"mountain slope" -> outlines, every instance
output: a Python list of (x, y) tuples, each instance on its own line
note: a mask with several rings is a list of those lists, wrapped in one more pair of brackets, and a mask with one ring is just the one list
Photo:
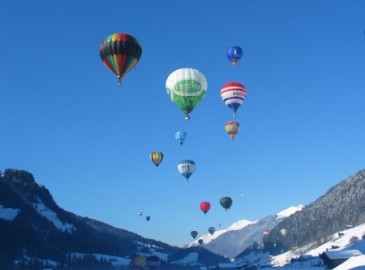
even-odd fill
[[(269, 243), (276, 243), (281, 249), (288, 250), (300, 246), (304, 246), (310, 243), (318, 242), (318, 245), (328, 240), (328, 236), (346, 228), (349, 225), (355, 226), (365, 222), (365, 170), (362, 170), (342, 181), (338, 184), (331, 188), (322, 196), (312, 203), (306, 206), (303, 210), (292, 215), (276, 226), (270, 233), (266, 240)], [(284, 228), (288, 233), (284, 236), (279, 232)], [(274, 252), (279, 252), (279, 250), (271, 250)]]
[(228, 257), (233, 258), (247, 248), (255, 243), (258, 244), (262, 244), (264, 230), (270, 230), (285, 219), (296, 212), (302, 210), (304, 206), (300, 205), (295, 207), (290, 207), (282, 211), (275, 215), (268, 216), (263, 218), (258, 221), (253, 221), (241, 220), (236, 222), (226, 229), (217, 231), (213, 235), (205, 234), (195, 241), (190, 245), (196, 245), (200, 239), (203, 239), (204, 247), (211, 251)]
[[(129, 258), (139, 254), (144, 256), (157, 255), (161, 258), (168, 269), (173, 269), (168, 263), (168, 257), (171, 256), (176, 260), (183, 258), (190, 252), (194, 252), (198, 254), (195, 264), (210, 265), (220, 261), (226, 261), (226, 259), (207, 250), (201, 249), (188, 250), (174, 247), (159, 241), (144, 238), (132, 232), (117, 228), (96, 220), (78, 216), (62, 209), (56, 204), (48, 190), (43, 186), (38, 186), (31, 173), (21, 170), (7, 169), (0, 175), (0, 269), (5, 270), (13, 268), (14, 261), (23, 264), (32, 264), (51, 260), (55, 265), (87, 267), (99, 267), (103, 269), (112, 268), (116, 258)], [(123, 264), (128, 264), (130, 260), (126, 259)], [(97, 256), (101, 260), (95, 260)]]

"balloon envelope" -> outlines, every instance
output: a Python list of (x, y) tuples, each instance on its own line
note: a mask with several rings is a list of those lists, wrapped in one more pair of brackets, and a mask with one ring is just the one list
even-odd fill
[(196, 165), (194, 161), (188, 160), (184, 160), (180, 162), (177, 167), (180, 174), (181, 174), (185, 177), (187, 181), (194, 172), (196, 168)]
[(233, 46), (229, 48), (228, 47), (227, 53), (227, 57), (229, 61), (234, 65), (232, 66), (236, 66), (238, 62), (241, 58), (243, 53), (242, 49), (238, 46)]
[(287, 229), (286, 228), (282, 228), (280, 231), (281, 234), (285, 237), (287, 233)]
[(215, 231), (215, 227), (209, 227), (208, 230), (211, 235), (213, 235)]
[(146, 216), (146, 220), (149, 221), (150, 221), (150, 216)]
[(108, 36), (99, 46), (99, 53), (102, 61), (105, 66), (116, 75), (118, 79), (118, 82), (120, 85), (125, 74), (129, 72), (138, 62), (142, 54), (142, 48), (138, 40), (134, 37), (130, 35), (121, 33), (116, 33)]
[(159, 166), (163, 159), (163, 155), (164, 156), (162, 152), (152, 152), (150, 156), (151, 161), (153, 162), (156, 167)]
[(223, 197), (220, 199), (220, 203), (223, 208), (227, 211), (227, 209), (228, 209), (232, 206), (233, 202), (231, 198), (229, 197)]
[(205, 214), (209, 211), (211, 206), (209, 202), (205, 201), (204, 201), (200, 203), (200, 207), (201, 211)]
[(230, 82), (225, 84), (224, 84), (220, 92), (221, 97), (224, 102), (234, 113), (235, 116), (238, 109), (244, 101), (246, 97), (247, 92), (245, 86), (238, 82)]
[(178, 106), (185, 115), (185, 119), (190, 119), (189, 113), (192, 112), (195, 107), (204, 97), (207, 90), (207, 81), (205, 76), (199, 71), (195, 69), (191, 68), (184, 68), (173, 71), (168, 77), (166, 81), (166, 87), (167, 93), (170, 97), (173, 102)]
[(238, 133), (240, 128), (240, 124), (236, 121), (228, 121), (225, 125), (225, 130), (232, 139), (233, 140)]
[(177, 131), (175, 134), (175, 139), (181, 144), (179, 145), (183, 145), (183, 144), (185, 140), (187, 135), (185, 131)]
[(197, 237), (198, 233), (197, 231), (191, 231), (191, 236), (195, 239)]

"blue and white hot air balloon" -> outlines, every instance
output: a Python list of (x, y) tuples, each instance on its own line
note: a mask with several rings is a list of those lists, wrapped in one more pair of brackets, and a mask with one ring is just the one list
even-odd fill
[(187, 181), (194, 172), (196, 168), (196, 165), (194, 161), (188, 160), (184, 160), (180, 162), (177, 167), (178, 167), (178, 169), (179, 173), (185, 177)]

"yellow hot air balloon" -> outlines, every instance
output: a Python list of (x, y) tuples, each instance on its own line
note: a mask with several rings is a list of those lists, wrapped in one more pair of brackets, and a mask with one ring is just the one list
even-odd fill
[(150, 156), (151, 161), (153, 162), (156, 167), (158, 167), (162, 161), (163, 159), (163, 153), (161, 152), (152, 152)]
[(238, 133), (238, 132), (240, 128), (240, 124), (236, 121), (228, 121), (225, 125), (225, 129), (228, 134), (232, 139), (233, 140)]

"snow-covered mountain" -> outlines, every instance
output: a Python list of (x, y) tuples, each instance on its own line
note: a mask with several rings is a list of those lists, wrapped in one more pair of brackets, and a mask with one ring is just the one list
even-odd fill
[(365, 235), (365, 223), (349, 229), (337, 232), (330, 236), (331, 240), (330, 240), (315, 248), (310, 248), (318, 243), (312, 243), (305, 246), (296, 248), (275, 256), (270, 256), (269, 252), (261, 251), (253, 251), (245, 256), (231, 263), (232, 266), (237, 265), (256, 265), (265, 266), (265, 270), (281, 268), (290, 269), (294, 268), (299, 269), (313, 269), (320, 270), (328, 268), (322, 258), (327, 256), (335, 259), (338, 258), (343, 258), (343, 262), (332, 269), (336, 270), (365, 269), (365, 240), (363, 239)]
[[(64, 210), (57, 205), (47, 189), (38, 185), (29, 172), (7, 169), (0, 176), (0, 245), (1, 269), (13, 269), (14, 263), (30, 264), (36, 260), (45, 267), (57, 266), (65, 260), (95, 269), (124, 268), (132, 261), (130, 257), (136, 254), (143, 256), (158, 256), (162, 261), (160, 269), (255, 269), (263, 267), (314, 269), (327, 269), (325, 263), (337, 263), (335, 270), (365, 269), (365, 259), (361, 253), (365, 253), (365, 199), (365, 170), (356, 173), (328, 190), (325, 194), (309, 205), (290, 207), (278, 213), (256, 221), (240, 220), (223, 230), (216, 231), (213, 235), (207, 234), (198, 239), (185, 248), (172, 247), (156, 240), (146, 239), (134, 233), (119, 229), (98, 221), (78, 216)], [(223, 254), (231, 258), (231, 262), (222, 256), (216, 254)], [(203, 245), (197, 245), (198, 240), (203, 240)]]
[(298, 211), (300, 211), (304, 208), (304, 204), (298, 206), (292, 206), (274, 215), (268, 216), (256, 221), (240, 220), (234, 223), (230, 226), (228, 228), (216, 231), (212, 234), (208, 233), (203, 235), (192, 242), (189, 246), (195, 246), (200, 245), (198, 240), (203, 240), (203, 246), (207, 249), (215, 253), (223, 255), (228, 257), (233, 258), (254, 243), (262, 244), (263, 234), (264, 230), (268, 232), (274, 227), (286, 218)]

